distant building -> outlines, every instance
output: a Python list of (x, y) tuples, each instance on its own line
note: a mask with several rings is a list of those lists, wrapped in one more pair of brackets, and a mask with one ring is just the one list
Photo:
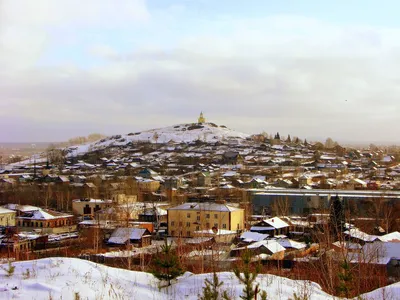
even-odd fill
[(27, 211), (20, 213), (17, 219), (18, 226), (21, 231), (40, 231), (41, 233), (50, 234), (63, 233), (76, 231), (77, 228), (74, 216), (67, 214), (46, 209), (37, 208), (31, 211)]
[(244, 228), (244, 209), (234, 207), (228, 205), (224, 202), (204, 203), (190, 202), (192, 203), (187, 203), (174, 207), (168, 209), (168, 234), (172, 236), (193, 237), (195, 231), (211, 229), (218, 231), (220, 229), (231, 230), (241, 232)]
[(206, 122), (206, 119), (204, 117), (202, 112), (201, 111), (199, 118), (198, 119), (198, 123), (200, 123), (201, 124)]
[(15, 222), (16, 212), (12, 210), (2, 207), (0, 207), (0, 226), (15, 226)]
[(91, 216), (93, 217), (96, 211), (99, 211), (112, 206), (112, 200), (94, 199), (90, 199), (84, 198), (86, 199), (77, 199), (72, 201), (72, 209), (74, 214), (84, 216)]
[(148, 229), (142, 228), (116, 228), (108, 240), (107, 244), (111, 246), (116, 246), (131, 245), (137, 247), (143, 247), (151, 245), (151, 234)]

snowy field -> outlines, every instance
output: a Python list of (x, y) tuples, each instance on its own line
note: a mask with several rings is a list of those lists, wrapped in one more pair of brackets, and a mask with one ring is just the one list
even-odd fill
[[(0, 299), (94, 299), (98, 300), (105, 299), (197, 299), (201, 293), (205, 278), (211, 277), (211, 274), (195, 275), (187, 272), (175, 281), (171, 287), (158, 288), (158, 281), (151, 274), (108, 267), (83, 260), (72, 258), (47, 258), (38, 260), (18, 262), (12, 263), (15, 267), (14, 273), (10, 277), (4, 269), (8, 269), (8, 264), (4, 264), (0, 270)], [(294, 292), (299, 293), (305, 290), (310, 294), (310, 299), (338, 299), (323, 292), (318, 284), (306, 281), (296, 281), (272, 275), (260, 275), (257, 279), (261, 288), (267, 291), (269, 299), (282, 299), (287, 300), (292, 298)], [(363, 295), (361, 299), (376, 300), (400, 299), (400, 282), (382, 289)], [(239, 284), (232, 272), (221, 272), (218, 277), (224, 282), (222, 287), (234, 299), (238, 299), (243, 286)]]

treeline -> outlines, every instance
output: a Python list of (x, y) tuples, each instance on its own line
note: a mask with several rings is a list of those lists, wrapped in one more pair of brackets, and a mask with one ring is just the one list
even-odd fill
[(74, 145), (87, 143), (96, 141), (106, 137), (106, 136), (99, 133), (93, 133), (86, 136), (80, 136), (72, 138), (67, 141), (68, 146)]

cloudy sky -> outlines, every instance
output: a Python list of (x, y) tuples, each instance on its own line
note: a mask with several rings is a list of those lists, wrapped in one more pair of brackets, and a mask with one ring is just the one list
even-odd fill
[(275, 1), (253, 0), (0, 0), (0, 142), (19, 142), (60, 141), (94, 132), (106, 134), (118, 134), (194, 121), (202, 110), (208, 120), (246, 133), (275, 132), (311, 139), (324, 139), (328, 137), (345, 142), (400, 142), (398, 126), (400, 119), (400, 20), (397, 15), (400, 8), (399, 0), (337, 0), (333, 1), (289, 0)]

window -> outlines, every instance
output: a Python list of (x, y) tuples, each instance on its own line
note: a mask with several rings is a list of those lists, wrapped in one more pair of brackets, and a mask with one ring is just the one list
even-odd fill
[(214, 214), (214, 218), (217, 219), (218, 219), (218, 214)]
[(183, 223), (181, 221), (180, 223), (179, 221), (179, 225), (181, 228)]
[(175, 222), (173, 221), (171, 221), (171, 226), (175, 226)]
[(214, 227), (217, 228), (218, 228), (218, 224), (216, 223), (214, 223)]
[(200, 226), (196, 226), (196, 231), (199, 231), (200, 230)]
[(206, 223), (206, 228), (209, 228), (210, 227), (210, 223)]
[(206, 214), (206, 218), (210, 218), (210, 214)]
[(174, 236), (175, 235), (175, 231), (171, 231), (171, 235)]
[(186, 222), (186, 227), (190, 227), (190, 222)]
[(189, 213), (187, 213), (187, 218), (190, 218), (191, 216), (191, 214)]
[(228, 228), (227, 227), (226, 224), (223, 224), (222, 227), (224, 229)]
[(197, 218), (197, 221), (200, 221), (200, 216), (197, 216), (196, 220)]
[(190, 236), (191, 235), (190, 231), (187, 231), (187, 236)]

